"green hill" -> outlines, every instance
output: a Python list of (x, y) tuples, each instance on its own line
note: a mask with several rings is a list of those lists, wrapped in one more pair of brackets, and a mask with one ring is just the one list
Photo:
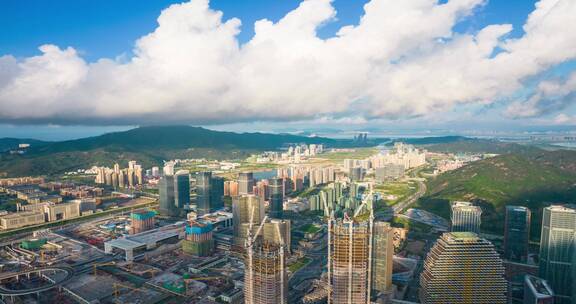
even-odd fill
[(18, 148), (19, 143), (20, 144), (30, 144), (31, 146), (32, 147), (41, 146), (49, 144), (49, 142), (33, 139), (8, 138), (0, 138), (0, 152), (4, 152), (10, 150)]
[(533, 213), (533, 237), (540, 234), (539, 228), (542, 208), (552, 203), (572, 202), (576, 196), (576, 152), (570, 151), (561, 151), (547, 152), (541, 150), (537, 153), (523, 154), (507, 154), (479, 161), (450, 172), (443, 174), (428, 182), (428, 190), (426, 195), (417, 203), (417, 207), (431, 211), (448, 219), (450, 215), (449, 200), (465, 200), (477, 202), (483, 208), (483, 230), (503, 235), (503, 225), (506, 205), (521, 205), (529, 207)]
[(239, 159), (244, 158), (255, 152), (267, 150), (274, 150), (291, 143), (322, 144), (329, 146), (336, 146), (348, 143), (331, 139), (318, 137), (309, 137), (280, 134), (248, 133), (220, 132), (197, 127), (183, 126), (154, 126), (150, 127), (142, 127), (122, 132), (110, 133), (98, 136), (32, 146), (25, 155), (16, 155), (0, 154), (0, 172), (5, 172), (11, 176), (34, 175), (50, 175), (95, 165), (110, 165), (116, 162), (125, 163), (131, 159), (135, 159), (147, 166), (161, 163), (162, 160), (178, 158)]

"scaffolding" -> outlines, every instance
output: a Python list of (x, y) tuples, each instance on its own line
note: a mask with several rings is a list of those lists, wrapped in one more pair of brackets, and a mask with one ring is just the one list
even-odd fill
[[(328, 224), (328, 304), (345, 304), (370, 303), (372, 285), (372, 254), (374, 214), (373, 216), (372, 201), (368, 200), (358, 207), (351, 218), (346, 212), (343, 217), (336, 219), (333, 210), (330, 216)], [(361, 214), (362, 210), (368, 212), (368, 217), (365, 212)]]
[(252, 225), (247, 229), (248, 236), (246, 242), (246, 254), (245, 291), (245, 304), (269, 304), (276, 303), (285, 304), (287, 301), (287, 275), (285, 267), (285, 259), (286, 247), (279, 226), (276, 226), (276, 232), (280, 243), (266, 241), (262, 241), (257, 238), (268, 217), (265, 217), (253, 236), (252, 234)]

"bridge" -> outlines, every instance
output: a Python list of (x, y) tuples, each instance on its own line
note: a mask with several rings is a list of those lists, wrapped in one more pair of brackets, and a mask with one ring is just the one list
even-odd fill
[[(17, 296), (35, 294), (63, 285), (72, 279), (74, 275), (74, 269), (70, 267), (58, 266), (59, 267), (43, 267), (12, 273), (0, 275), (0, 296)], [(43, 286), (25, 289), (8, 289), (1, 285), (2, 281), (15, 278), (17, 279), (21, 276), (25, 276), (29, 277), (34, 274), (45, 279), (50, 282), (50, 283)], [(49, 277), (44, 273), (55, 273), (57, 272), (63, 272), (67, 274), (64, 278), (57, 281)]]

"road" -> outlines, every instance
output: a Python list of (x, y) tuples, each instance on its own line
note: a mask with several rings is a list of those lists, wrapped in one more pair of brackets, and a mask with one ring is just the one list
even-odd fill
[(392, 208), (395, 215), (397, 215), (414, 203), (425, 194), (427, 189), (426, 185), (423, 180), (418, 178), (418, 173), (424, 168), (417, 168), (410, 173), (412, 179), (417, 181), (418, 190), (413, 194), (408, 197), (402, 201), (396, 204)]

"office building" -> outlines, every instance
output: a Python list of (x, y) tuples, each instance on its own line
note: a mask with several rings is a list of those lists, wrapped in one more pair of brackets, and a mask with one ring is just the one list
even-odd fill
[(482, 211), (480, 207), (476, 206), (469, 202), (460, 202), (452, 202), (451, 209), (451, 220), (452, 224), (451, 229), (452, 232), (472, 232), (477, 234), (480, 233), (481, 217)]
[(526, 262), (528, 255), (528, 248), (530, 232), (531, 214), (530, 210), (528, 208), (520, 206), (507, 206), (506, 208), (504, 242), (504, 258), (508, 260), (519, 262)]
[(165, 175), (160, 178), (158, 185), (159, 193), (159, 211), (161, 215), (168, 216), (174, 216), (177, 212), (175, 206), (174, 175)]
[(544, 208), (543, 212), (542, 231), (541, 229), (539, 276), (548, 282), (555, 294), (555, 303), (560, 304), (573, 304), (576, 300), (575, 294), (576, 290), (573, 279), (576, 274), (576, 270), (574, 266), (576, 262), (575, 242), (576, 230), (576, 207), (573, 205), (555, 205)]
[(197, 213), (199, 216), (210, 213), (210, 202), (211, 186), (212, 172), (197, 172), (196, 175), (196, 199)]
[(529, 275), (524, 276), (524, 304), (554, 304), (554, 294), (552, 290), (546, 281), (540, 278)]
[(210, 200), (209, 204), (210, 212), (214, 212), (224, 207), (223, 196), (224, 198), (224, 178), (216, 176), (212, 176), (210, 180)]
[(174, 199), (175, 207), (180, 210), (184, 209), (184, 207), (190, 205), (190, 184), (189, 171), (182, 170), (177, 172), (174, 176)]
[(420, 277), (420, 301), (424, 304), (443, 304), (447, 303), (456, 304), (482, 303), (501, 304), (506, 303), (507, 283), (504, 277), (504, 266), (492, 243), (470, 232), (454, 232), (443, 234), (427, 255), (424, 265), (424, 269)]
[(153, 229), (154, 229), (155, 225), (155, 218), (156, 212), (152, 211), (137, 211), (131, 213), (131, 225), (129, 230), (129, 234), (136, 234)]
[(281, 219), (283, 216), (283, 204), (284, 198), (283, 179), (279, 178), (274, 178), (269, 180), (270, 198), (270, 208), (269, 217)]
[[(251, 195), (245, 195), (234, 197), (232, 202), (234, 229), (234, 245), (244, 248), (247, 235), (247, 230), (252, 226), (254, 230), (257, 225), (262, 222), (265, 216), (264, 201), (258, 196), (250, 194)], [(252, 225), (250, 222), (252, 219)]]
[(238, 194), (241, 195), (251, 194), (253, 193), (253, 189), (255, 182), (254, 183), (253, 173), (249, 172), (247, 173), (239, 173), (238, 180)]

